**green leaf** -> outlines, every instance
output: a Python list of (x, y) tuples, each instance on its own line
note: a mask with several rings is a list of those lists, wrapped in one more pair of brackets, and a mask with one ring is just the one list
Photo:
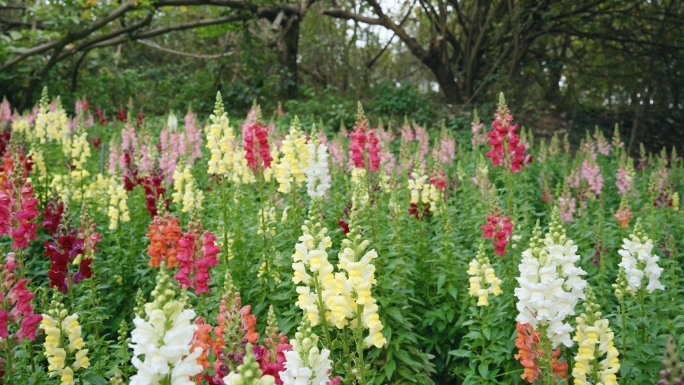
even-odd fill
[(472, 352), (468, 350), (460, 349), (455, 350), (449, 351), (449, 355), (452, 355), (458, 357), (468, 357), (472, 356)]
[(456, 300), (458, 295), (458, 291), (457, 290), (454, 286), (450, 285), (447, 288), (447, 290), (452, 297)]
[(388, 380), (391, 380), (393, 374), (396, 368), (396, 361), (394, 360), (389, 360), (385, 366), (384, 364), (384, 369), (386, 376)]
[(94, 373), (87, 373), (81, 378), (85, 381), (91, 384), (96, 385), (105, 385), (107, 384), (106, 380), (102, 377)]
[(404, 322), (403, 316), (402, 315), (399, 309), (395, 307), (393, 307), (387, 310), (388, 314), (400, 322)]
[(440, 292), (441, 288), (445, 282), (446, 278), (447, 277), (443, 274), (438, 277), (437, 286), (437, 292)]
[(482, 363), (481, 363), (478, 368), (478, 370), (482, 378), (487, 378), (489, 373), (489, 371), (488, 364)]

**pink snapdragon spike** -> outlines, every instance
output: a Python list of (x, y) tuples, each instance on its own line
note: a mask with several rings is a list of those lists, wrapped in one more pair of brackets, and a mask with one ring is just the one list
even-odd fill
[(616, 180), (616, 185), (618, 189), (620, 195), (624, 195), (629, 194), (633, 186), (634, 176), (630, 175), (626, 165), (624, 164), (620, 164), (617, 171)]
[(379, 166), (381, 159), (379, 156), (380, 150), (379, 145), (379, 141), (375, 134), (374, 130), (371, 130), (368, 135), (368, 149), (369, 167), (370, 171), (379, 171)]
[(159, 141), (160, 153), (159, 166), (163, 173), (165, 179), (171, 180), (181, 155), (185, 153), (181, 149), (181, 145), (184, 141), (181, 133), (178, 132), (170, 133), (168, 128), (164, 128), (160, 133), (160, 143)]
[(209, 268), (218, 265), (219, 263), (217, 256), (220, 251), (220, 249), (215, 242), (216, 238), (211, 232), (205, 231), (201, 237), (200, 258), (196, 260), (197, 272), (195, 276), (195, 294), (209, 292), (208, 285), (210, 281), (210, 275)]
[(391, 175), (394, 170), (396, 162), (396, 158), (391, 149), (391, 143), (394, 138), (394, 136), (390, 130), (384, 130), (381, 126), (374, 131), (378, 133), (377, 134), (379, 141), (380, 152), (379, 153), (380, 163), (383, 163), (383, 168), (386, 174)]
[(489, 139), (489, 144), (493, 148), (484, 155), (491, 159), (494, 166), (502, 166), (508, 169), (513, 173), (521, 171), (524, 164), (530, 163), (532, 159), (527, 153), (525, 146), (520, 144), (520, 138), (517, 133), (518, 125), (510, 125), (513, 120), (502, 93), (500, 96), (499, 106), (496, 113), (494, 122), (492, 123), (493, 131), (486, 134)]
[(487, 224), (480, 227), (484, 232), (482, 236), (485, 238), (489, 238), (493, 240), (493, 245), (495, 248), (495, 255), (505, 255), (505, 249), (508, 242), (507, 237), (513, 236), (512, 229), (514, 225), (510, 220), (510, 216), (504, 216), (499, 210), (492, 210), (487, 217)]
[(197, 123), (195, 114), (189, 109), (184, 118), (185, 124), (185, 135), (187, 143), (187, 149), (185, 153), (188, 164), (193, 165), (196, 160), (202, 157), (202, 146), (203, 142), (202, 137), (202, 131), (200, 127)]
[(565, 222), (570, 222), (574, 221), (574, 215), (576, 211), (576, 199), (571, 195), (569, 191), (564, 192), (562, 196), (558, 198), (561, 221)]
[(4, 123), (10, 120), (12, 116), (10, 105), (6, 98), (3, 98), (2, 104), (1, 102), (0, 105), (0, 123)]
[(37, 239), (36, 232), (38, 225), (34, 220), (41, 214), (37, 209), (38, 199), (34, 197), (34, 191), (29, 181), (24, 182), (19, 194), (15, 193), (16, 189), (14, 183), (21, 183), (21, 180), (17, 180), (10, 178), (6, 184), (5, 189), (0, 190), (0, 235), (9, 234), (13, 239), (13, 243), (11, 247), (15, 249), (29, 247), (28, 241)]
[(440, 137), (439, 141), (433, 148), (432, 156), (434, 160), (439, 161), (442, 165), (447, 166), (452, 166), (454, 161), (456, 157), (456, 140), (452, 136), (447, 134), (444, 132)]
[(347, 154), (341, 141), (338, 136), (329, 143), (328, 148), (330, 153), (330, 157), (332, 161), (332, 164), (338, 166), (341, 170), (345, 171), (349, 171), (348, 164)]
[(446, 175), (443, 169), (436, 169), (433, 173), (433, 174), (429, 181), (430, 183), (440, 190), (444, 190), (446, 187), (447, 182), (446, 181)]
[(174, 275), (175, 280), (179, 281), (181, 287), (189, 288), (193, 286), (193, 281), (191, 276), (195, 271), (196, 268), (195, 263), (195, 252), (196, 234), (189, 231), (182, 236), (178, 243), (178, 248), (179, 250), (176, 256), (179, 262), (179, 272)]
[(119, 156), (120, 156), (118, 147), (115, 143), (111, 143), (109, 147), (109, 151), (107, 169), (111, 177), (112, 176), (116, 175), (117, 168)]
[(473, 150), (476, 150), (479, 146), (487, 144), (487, 136), (483, 131), (484, 123), (480, 121), (480, 119), (478, 115), (477, 110), (474, 110), (473, 119), (471, 122), (471, 132), (472, 134), (471, 143)]
[[(11, 252), (6, 255), (6, 261), (4, 265), (0, 264), (0, 279), (1, 283), (0, 292), (0, 298), (4, 303), (4, 307), (0, 312), (0, 338), (8, 338), (10, 335), (10, 330), (17, 330), (14, 334), (14, 339), (18, 343), (27, 338), (34, 341), (36, 337), (36, 325), (42, 320), (42, 316), (33, 314), (34, 309), (30, 302), (35, 296), (26, 286), (29, 281), (28, 279), (22, 279), (15, 282), (15, 277), (14, 270), (18, 268), (18, 264), (14, 260), (15, 254)], [(19, 322), (19, 328), (8, 328), (8, 324), (15, 324)]]
[(244, 130), (243, 136), (245, 156), (248, 165), (255, 174), (268, 168), (270, 168), (273, 159), (270, 154), (270, 147), (268, 137), (268, 127), (262, 123), (260, 110), (257, 106), (256, 117), (256, 121)]
[(596, 129), (593, 136), (596, 141), (596, 143), (597, 151), (601, 154), (605, 156), (609, 156), (611, 151), (611, 143), (607, 141), (603, 133), (596, 128)]
[(427, 155), (429, 152), (429, 142), (430, 138), (429, 134), (425, 128), (421, 126), (417, 126), (415, 129), (415, 137), (418, 142), (418, 156), (420, 163), (421, 170), (425, 170), (427, 165)]
[(257, 113), (258, 107), (255, 103), (250, 109), (248, 113), (248, 115), (245, 120), (241, 126), (241, 133), (244, 141), (245, 133), (245, 132), (249, 130), (251, 126), (257, 122)]
[(583, 179), (587, 181), (590, 190), (597, 196), (601, 194), (603, 186), (604, 180), (601, 171), (600, 165), (597, 164), (592, 157), (588, 156), (584, 160), (581, 167), (581, 174)]

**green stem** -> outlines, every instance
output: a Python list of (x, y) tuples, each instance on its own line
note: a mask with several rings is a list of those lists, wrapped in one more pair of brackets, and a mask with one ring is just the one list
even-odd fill
[(643, 345), (645, 342), (646, 322), (645, 301), (645, 292), (644, 294), (645, 289), (642, 287), (639, 292), (640, 301), (641, 313), (641, 341)]
[(16, 254), (20, 270), (21, 279), (25, 278), (26, 274), (25, 273), (25, 265), (23, 257), (23, 249), (19, 247)]
[(228, 259), (228, 255), (227, 251), (229, 246), (228, 243), (228, 228), (227, 213), (228, 209), (226, 199), (226, 188), (227, 180), (225, 177), (221, 184), (221, 199), (222, 209), (223, 231), (223, 236), (224, 258), (225, 258), (224, 262), (227, 268), (229, 263)]
[[(317, 305), (319, 313), (319, 318), (321, 322), (324, 333), (326, 347), (332, 351), (332, 341), (330, 335), (329, 326), (325, 314), (326, 311), (322, 297), (322, 292), (319, 286), (318, 277), (319, 273), (315, 271), (314, 276), (314, 287), (316, 291), (318, 297), (318, 301)], [(316, 204), (318, 202), (312, 202), (312, 204)]]
[(480, 321), (481, 325), (482, 347), (481, 355), (482, 359), (481, 363), (485, 363), (484, 362), (486, 355), (486, 339), (484, 331), (485, 325), (485, 321), (483, 315), (484, 311), (483, 307), (480, 307), (479, 314)]
[(13, 362), (12, 358), (13, 358), (11, 343), (11, 339), (6, 337), (5, 342), (6, 355), (7, 365), (5, 365), (6, 369), (6, 373), (5, 374), (4, 379), (7, 385), (13, 385)]
[(623, 354), (625, 354), (626, 356), (627, 348), (626, 338), (627, 336), (626, 324), (625, 315), (625, 306), (624, 299), (622, 299), (621, 301), (620, 299), (621, 317), (623, 345), (622, 348)]
[(97, 308), (98, 306), (96, 298), (96, 290), (94, 282), (95, 279), (94, 276), (89, 279), (90, 283), (91, 295), (91, 300), (93, 308), (93, 310), (95, 313), (95, 324), (94, 322), (95, 330), (95, 334), (96, 340), (99, 340), (99, 320), (97, 317)]
[(365, 362), (363, 352), (363, 329), (362, 325), (363, 309), (363, 305), (357, 304), (357, 312), (356, 316), (357, 324), (357, 350), (359, 361), (359, 372), (360, 380), (359, 385), (366, 385), (365, 372)]

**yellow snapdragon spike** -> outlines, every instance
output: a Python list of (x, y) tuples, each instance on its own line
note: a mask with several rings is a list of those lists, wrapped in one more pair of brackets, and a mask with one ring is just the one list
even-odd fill
[(491, 294), (498, 296), (502, 294), (500, 286), (502, 281), (496, 277), (494, 269), (490, 265), (490, 261), (485, 255), (484, 243), (480, 243), (476, 258), (471, 261), (468, 268), (467, 273), (471, 276), (469, 280), (470, 284), (469, 291), (469, 296), (478, 297), (477, 306), (489, 306), (488, 295)]

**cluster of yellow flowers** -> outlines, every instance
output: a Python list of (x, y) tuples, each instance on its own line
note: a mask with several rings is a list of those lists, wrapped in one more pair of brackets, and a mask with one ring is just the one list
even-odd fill
[(116, 182), (115, 178), (110, 178), (108, 182), (109, 207), (108, 211), (108, 215), (110, 219), (109, 230), (116, 230), (119, 222), (130, 222), (130, 217), (127, 202), (127, 194), (122, 184)]
[(437, 213), (438, 209), (437, 204), (441, 198), (441, 193), (437, 187), (428, 181), (428, 175), (421, 175), (414, 171), (411, 173), (411, 177), (408, 182), (408, 187), (410, 194), (410, 204), (417, 204), (422, 203), (430, 206), (430, 212)]
[(19, 117), (19, 118), (15, 120), (12, 124), (12, 132), (15, 133), (24, 134), (28, 136), (30, 134), (29, 129), (30, 131), (30, 125), (27, 117)]
[(211, 124), (205, 128), (206, 140), (207, 140), (206, 147), (209, 149), (211, 156), (208, 162), (208, 173), (213, 175), (228, 176), (235, 160), (233, 159), (239, 155), (235, 154), (233, 148), (233, 143), (235, 136), (224, 108), (220, 92), (217, 95), (214, 113), (210, 117)]
[(84, 183), (85, 179), (91, 175), (87, 170), (81, 170), (75, 169), (66, 174), (54, 174), (50, 183), (50, 188), (62, 201), (67, 202), (71, 201), (72, 202), (80, 200), (83, 196), (80, 186)]
[(366, 240), (362, 240), (354, 211), (350, 220), (350, 231), (342, 244), (342, 249), (338, 255), (338, 272), (333, 273), (333, 266), (329, 263), (327, 250), (332, 246), (331, 238), (327, 235), (328, 230), (320, 222), (320, 213), (319, 202), (316, 198), (311, 204), (309, 218), (302, 227), (303, 234), (295, 248), (293, 268), (294, 272), (293, 280), (294, 284), (305, 283), (297, 287), (298, 299), (297, 304), (305, 313), (312, 325), (320, 324), (321, 312), (325, 312), (325, 319), (337, 328), (343, 329), (350, 324), (354, 330), (359, 327), (368, 329), (370, 334), (364, 339), (368, 346), (382, 347), (386, 341), (381, 332), (383, 326), (379, 318), (376, 301), (371, 292), (372, 285), (376, 283), (374, 275), (375, 267), (371, 262), (378, 256), (375, 250), (364, 252), (370, 243)]
[[(579, 347), (572, 373), (575, 385), (618, 385), (616, 374), (620, 367), (619, 354), (614, 345), (614, 334), (609, 326), (609, 321), (601, 318), (601, 314), (591, 287), (586, 287), (585, 313), (576, 318), (577, 323), (576, 332), (573, 340), (577, 342)], [(605, 359), (600, 361), (597, 360), (605, 354)], [(590, 380), (586, 380), (589, 375)]]
[[(325, 312), (326, 319), (330, 320), (333, 315), (331, 311), (325, 311), (335, 306), (329, 300), (333, 290), (322, 291), (325, 286), (330, 289), (334, 287), (336, 278), (333, 274), (333, 267), (328, 260), (327, 249), (332, 246), (331, 238), (327, 235), (328, 229), (322, 226), (320, 219), (319, 200), (312, 200), (310, 210), (309, 218), (302, 227), (303, 233), (295, 247), (295, 253), (292, 257), (294, 261), (292, 265), (294, 272), (293, 280), (295, 284), (303, 283), (304, 285), (298, 286), (296, 290), (299, 295), (296, 305), (306, 312), (306, 316), (314, 327), (320, 323), (320, 313)], [(312, 285), (314, 290), (310, 290)], [(341, 324), (340, 328), (345, 327)]]
[(352, 192), (353, 190), (352, 199), (352, 204), (357, 207), (359, 207), (366, 204), (369, 200), (368, 186), (366, 168), (353, 168), (351, 174)]
[(91, 154), (90, 150), (90, 146), (87, 140), (87, 134), (85, 131), (80, 134), (74, 134), (69, 147), (69, 154), (68, 154), (72, 161), (72, 164), (76, 170), (81, 170), (86, 162), (88, 158)]
[[(46, 338), (44, 343), (45, 353), (49, 363), (48, 370), (50, 376), (60, 375), (61, 385), (74, 385), (74, 373), (80, 369), (89, 367), (89, 361), (87, 355), (89, 349), (84, 349), (84, 342), (81, 336), (81, 327), (78, 321), (78, 314), (68, 315), (66, 310), (62, 308), (61, 310), (57, 310), (53, 309), (48, 312), (52, 315), (43, 314), (43, 319), (39, 327), (46, 332)], [(67, 365), (67, 353), (75, 353), (72, 366)], [(63, 333), (68, 337), (68, 344), (65, 348), (63, 340)]]
[(469, 296), (478, 297), (477, 306), (489, 306), (488, 297), (490, 293), (498, 297), (502, 292), (500, 286), (502, 282), (496, 275), (494, 270), (490, 264), (489, 258), (485, 256), (485, 249), (483, 243), (480, 243), (477, 255), (469, 264), (469, 268), (467, 272), (470, 276)]
[(202, 209), (203, 193), (197, 186), (190, 166), (181, 161), (176, 168), (173, 175), (174, 183), (174, 191), (172, 195), (173, 202), (176, 203), (182, 204), (181, 212), (185, 213), (198, 211)]
[(258, 214), (258, 225), (257, 234), (262, 234), (265, 232), (275, 237), (276, 233), (275, 224), (277, 221), (275, 207), (267, 201), (263, 207), (259, 209)]
[(295, 117), (291, 127), (289, 133), (283, 141), (281, 151), (283, 156), (275, 166), (275, 177), (279, 184), (278, 191), (284, 193), (288, 193), (293, 189), (292, 182), (294, 182), (294, 187), (297, 188), (307, 180), (304, 171), (308, 166), (309, 151), (307, 146), (306, 139), (302, 132), (298, 118)]
[(30, 147), (29, 154), (34, 165), (33, 170), (37, 175), (39, 180), (43, 180), (47, 175), (47, 170), (43, 153), (42, 146), (36, 141), (32, 142)]

